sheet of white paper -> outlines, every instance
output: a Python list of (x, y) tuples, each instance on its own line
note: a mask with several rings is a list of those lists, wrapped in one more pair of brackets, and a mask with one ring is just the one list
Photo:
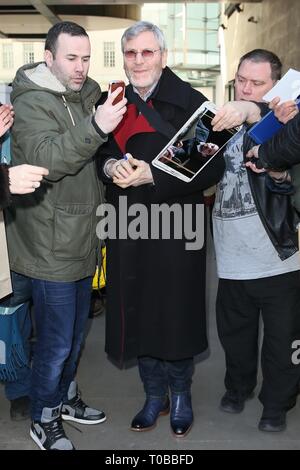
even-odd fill
[(280, 97), (282, 102), (290, 100), (295, 100), (300, 93), (300, 72), (293, 69), (289, 69), (288, 71), (274, 87), (267, 93), (263, 96), (263, 100), (269, 102), (276, 97)]

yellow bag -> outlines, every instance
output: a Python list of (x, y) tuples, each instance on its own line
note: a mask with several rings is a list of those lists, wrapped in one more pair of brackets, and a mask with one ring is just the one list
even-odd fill
[(103, 247), (101, 251), (102, 255), (102, 260), (100, 276), (100, 286), (99, 283), (99, 267), (97, 266), (95, 274), (93, 278), (92, 287), (93, 289), (97, 290), (102, 288), (105, 287), (106, 283), (106, 247)]

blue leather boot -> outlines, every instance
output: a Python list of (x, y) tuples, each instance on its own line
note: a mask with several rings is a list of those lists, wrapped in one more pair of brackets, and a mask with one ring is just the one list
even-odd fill
[(174, 393), (172, 391), (171, 398), (171, 428), (173, 432), (176, 437), (185, 437), (191, 428), (193, 423), (193, 413), (191, 401), (191, 395), (190, 391), (186, 391), (188, 392)]
[(142, 409), (134, 418), (131, 424), (131, 430), (136, 431), (147, 431), (155, 427), (157, 419), (159, 416), (168, 414), (170, 407), (169, 397), (167, 395), (163, 397), (155, 397), (147, 396), (146, 401)]

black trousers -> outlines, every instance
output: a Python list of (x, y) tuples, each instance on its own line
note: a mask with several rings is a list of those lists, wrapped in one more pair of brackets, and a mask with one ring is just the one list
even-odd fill
[(285, 410), (295, 405), (300, 377), (300, 366), (292, 363), (293, 341), (300, 339), (300, 270), (289, 273), (270, 277), (252, 280), (236, 280), (220, 279), (219, 283), (216, 308), (218, 333), (220, 340), (225, 352), (226, 364), (225, 387), (229, 390), (234, 390), (243, 396), (247, 395), (253, 391), (257, 382), (257, 376), (259, 345), (259, 319), (261, 313), (263, 322), (261, 361), (263, 380), (259, 398), (263, 405), (268, 409)]

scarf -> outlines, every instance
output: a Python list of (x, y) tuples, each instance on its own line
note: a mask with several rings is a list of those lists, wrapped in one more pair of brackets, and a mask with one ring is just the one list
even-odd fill
[[(18, 309), (20, 305), (12, 307), (5, 307), (0, 305), (0, 381), (13, 381), (17, 379), (17, 369), (29, 364), (23, 347), (23, 340), (19, 329), (18, 320)], [(10, 149), (10, 135), (8, 131), (1, 139), (0, 162), (9, 164), (11, 160)]]
[(18, 321), (18, 309), (13, 314), (4, 314), (0, 315), (0, 381), (13, 381), (17, 379), (17, 369), (28, 365), (28, 359), (23, 347), (23, 340), (20, 331)]

